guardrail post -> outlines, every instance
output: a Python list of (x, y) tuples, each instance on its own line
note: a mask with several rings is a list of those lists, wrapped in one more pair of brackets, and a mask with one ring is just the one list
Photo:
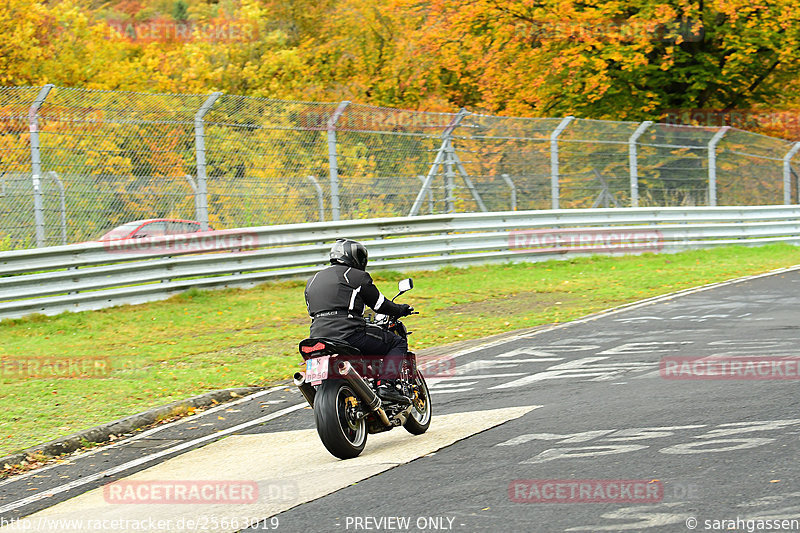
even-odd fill
[(53, 84), (47, 84), (42, 87), (35, 100), (29, 109), (30, 150), (31, 154), (32, 181), (34, 200), (34, 212), (35, 232), (37, 247), (42, 247), (45, 243), (45, 234), (42, 193), (41, 188), (41, 161), (38, 118), (38, 113), (41, 106), (54, 86)]
[(65, 189), (63, 183), (55, 171), (51, 171), (47, 173), (56, 183), (59, 189), (60, 207), (61, 240), (63, 244), (67, 244), (66, 217), (65, 194)]
[(517, 197), (516, 188), (514, 182), (510, 178), (508, 174), (502, 174), (501, 176), (502, 178), (510, 188), (511, 192), (511, 210), (516, 212), (517, 208)]
[(551, 165), (551, 189), (552, 201), (551, 203), (552, 209), (558, 209), (560, 204), (559, 167), (559, 159), (558, 138), (563, 131), (576, 117), (570, 115), (562, 119), (560, 123), (552, 133), (550, 137)]
[(639, 207), (638, 169), (638, 163), (637, 140), (649, 126), (653, 124), (653, 121), (643, 121), (637, 128), (630, 137), (628, 142), (629, 146), (629, 160), (630, 182), (631, 207)]
[[(791, 161), (793, 157), (800, 149), (800, 142), (795, 142), (787, 153), (783, 159), (783, 169), (784, 191), (784, 204), (788, 205), (791, 204)], [(800, 204), (800, 192), (798, 195), (798, 201)]]
[(709, 204), (711, 206), (717, 206), (717, 191), (716, 168), (716, 146), (721, 140), (730, 128), (730, 126), (723, 126), (711, 139), (708, 144), (708, 176), (709, 182), (708, 186)]
[(328, 153), (329, 163), (331, 206), (332, 220), (336, 221), (340, 219), (340, 209), (339, 186), (336, 133), (336, 125), (340, 117), (351, 102), (349, 101), (343, 101), (338, 106), (328, 121), (327, 126)]
[(318, 207), (319, 217), (319, 221), (321, 222), (325, 221), (324, 204), (324, 194), (322, 189), (317, 179), (313, 176), (307, 176), (308, 180), (312, 183), (316, 190), (317, 194)]
[(204, 117), (213, 105), (222, 94), (221, 92), (215, 92), (208, 96), (197, 112), (194, 119), (195, 131), (195, 145), (197, 172), (197, 187), (195, 198), (196, 216), (201, 225), (202, 230), (205, 231), (209, 230), (208, 219), (207, 182), (206, 161), (205, 137), (204, 128)]

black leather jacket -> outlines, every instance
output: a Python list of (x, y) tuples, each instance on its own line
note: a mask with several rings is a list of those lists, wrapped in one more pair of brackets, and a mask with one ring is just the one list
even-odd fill
[(366, 328), (366, 321), (363, 314), (367, 305), (378, 313), (400, 317), (403, 308), (384, 297), (373, 283), (372, 278), (367, 272), (343, 265), (334, 264), (319, 272), (306, 283), (305, 296), (308, 312), (312, 319), (310, 331), (311, 337), (325, 337), (333, 339), (344, 340), (355, 333), (362, 331)]

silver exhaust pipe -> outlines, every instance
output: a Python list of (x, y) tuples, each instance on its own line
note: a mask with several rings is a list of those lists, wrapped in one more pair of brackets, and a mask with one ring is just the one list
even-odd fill
[(308, 403), (313, 409), (316, 391), (313, 386), (306, 382), (305, 381), (305, 374), (301, 372), (296, 372), (293, 377), (294, 379), (294, 383), (298, 388)]
[(382, 422), (387, 426), (392, 426), (385, 412), (381, 407), (381, 400), (372, 389), (357, 372), (348, 361), (343, 361), (338, 364), (337, 369), (340, 375), (352, 385), (355, 392), (364, 403), (368, 411), (377, 413)]

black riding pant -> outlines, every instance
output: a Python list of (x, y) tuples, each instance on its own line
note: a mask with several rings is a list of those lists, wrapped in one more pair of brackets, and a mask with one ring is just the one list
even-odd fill
[(368, 356), (384, 355), (389, 356), (397, 356), (404, 357), (408, 350), (407, 340), (393, 333), (380, 328), (367, 326), (364, 330), (361, 330), (347, 337), (346, 342), (351, 345), (359, 349), (363, 355)]

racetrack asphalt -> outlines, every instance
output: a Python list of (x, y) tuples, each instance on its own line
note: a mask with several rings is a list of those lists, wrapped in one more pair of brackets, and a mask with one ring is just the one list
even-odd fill
[[(72, 457), (71, 461), (0, 482), (0, 518), (14, 523), (0, 531), (53, 530), (46, 517), (90, 518), (104, 510), (116, 515), (175, 517), (176, 505), (113, 504), (96, 496), (108, 482), (150, 475), (149, 479), (214, 479), (222, 465), (205, 464), (204, 454), (225, 456), (230, 472), (241, 462), (253, 464), (251, 478), (259, 483), (262, 498), (286, 499), (280, 510), (263, 516), (242, 504), (214, 507), (216, 531), (673, 531), (749, 530), (800, 530), (800, 470), (796, 465), (800, 419), (794, 412), (798, 376), (789, 376), (800, 339), (800, 272), (789, 270), (663, 299), (547, 329), (521, 333), (453, 353), (442, 351), (429, 376), (435, 412), (430, 435), (414, 437), (401, 430), (369, 437), (362, 463), (379, 458), (386, 467), (360, 474), (317, 495), (289, 475), (302, 464), (304, 478), (323, 487), (348, 467), (321, 454), (314, 429), (313, 414), (293, 388), (279, 387), (93, 451)], [(768, 361), (767, 375), (740, 371), (731, 379), (687, 379), (688, 374), (668, 373), (667, 362), (713, 357), (731, 362)], [(259, 473), (259, 464), (272, 469), (267, 477)], [(191, 530), (172, 524), (165, 531)], [(281, 487), (297, 493), (276, 495)], [(437, 419), (442, 420), (442, 431), (435, 433)], [(99, 503), (89, 505), (91, 492)]]

